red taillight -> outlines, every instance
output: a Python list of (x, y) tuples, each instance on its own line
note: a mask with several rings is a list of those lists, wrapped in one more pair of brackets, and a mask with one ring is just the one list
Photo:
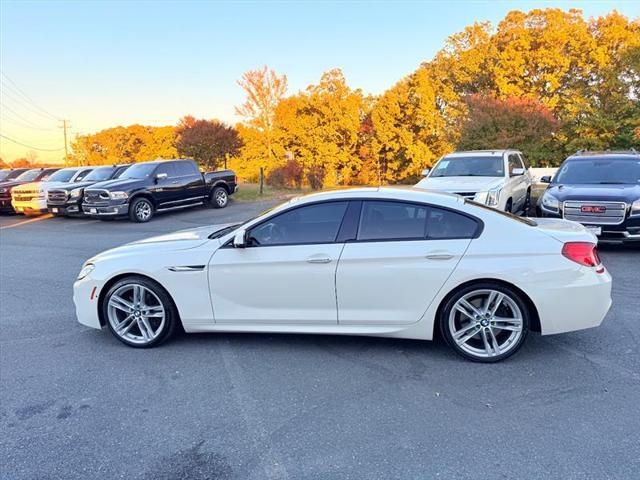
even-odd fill
[(563, 256), (579, 264), (590, 267), (602, 267), (597, 270), (598, 273), (602, 273), (605, 269), (601, 266), (601, 262), (595, 244), (586, 242), (569, 242), (564, 244), (562, 251)]

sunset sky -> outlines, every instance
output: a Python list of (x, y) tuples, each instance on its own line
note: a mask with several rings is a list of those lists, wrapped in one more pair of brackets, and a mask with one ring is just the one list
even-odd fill
[[(406, 2), (164, 2), (23, 2), (3, 0), (0, 4), (0, 64), (2, 75), (1, 135), (47, 151), (63, 148), (60, 118), (71, 119), (71, 136), (114, 126), (137, 123), (155, 125), (175, 124), (184, 114), (235, 122), (234, 107), (243, 101), (243, 92), (236, 82), (243, 72), (266, 64), (289, 77), (289, 93), (317, 82), (322, 72), (334, 67), (342, 68), (351, 87), (379, 94), (440, 50), (446, 37), (477, 21), (498, 22), (510, 10), (546, 7), (581, 8), (587, 17), (604, 14), (614, 9), (632, 18), (640, 15), (640, 1)], [(30, 149), (0, 137), (0, 154), (6, 162), (25, 155)], [(39, 160), (61, 161), (63, 152), (38, 151)]]

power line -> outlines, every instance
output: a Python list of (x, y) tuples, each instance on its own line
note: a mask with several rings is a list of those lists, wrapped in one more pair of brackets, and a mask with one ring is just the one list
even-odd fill
[(64, 147), (56, 149), (45, 149), (37, 147), (32, 146), (6, 136), (0, 133), (0, 137), (5, 139), (14, 143), (30, 149), (47, 152), (56, 152), (61, 151), (66, 149)]
[(42, 107), (40, 106), (33, 100), (9, 77), (4, 72), (0, 72), (0, 74), (6, 78), (11, 84), (13, 86), (13, 90), (17, 91), (17, 92), (34, 106), (43, 112), (51, 117), (56, 120), (61, 120), (61, 118), (57, 116), (52, 114)]
[(14, 102), (21, 107), (32, 113), (48, 119), (51, 120), (51, 117), (47, 115), (40, 112), (19, 98), (14, 97), (13, 95), (9, 95), (7, 91), (2, 91), (1, 97), (5, 97), (9, 99)]
[(29, 124), (34, 128), (44, 128), (34, 123), (30, 120), (24, 117), (17, 112), (0, 101), (0, 106), (6, 110), (10, 112), (16, 117), (25, 122)]
[(32, 126), (25, 123), (22, 123), (17, 121), (9, 116), (7, 116), (7, 112), (3, 112), (3, 116), (7, 117), (3, 119), (2, 122), (8, 122), (13, 124), (24, 128), (28, 128), (33, 130), (46, 131), (54, 131), (58, 129), (54, 128), (48, 128)]

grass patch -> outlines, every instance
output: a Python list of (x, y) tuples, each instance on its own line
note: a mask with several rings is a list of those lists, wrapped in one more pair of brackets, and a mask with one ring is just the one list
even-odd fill
[(300, 189), (276, 188), (265, 185), (262, 196), (260, 195), (259, 184), (243, 183), (239, 185), (238, 191), (231, 197), (236, 201), (241, 202), (253, 202), (267, 200), (276, 200), (280, 199), (284, 200), (311, 192), (313, 190), (306, 188)]

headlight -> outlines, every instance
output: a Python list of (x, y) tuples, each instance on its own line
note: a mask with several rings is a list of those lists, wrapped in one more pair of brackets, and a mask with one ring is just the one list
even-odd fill
[(486, 202), (485, 202), (487, 206), (496, 206), (498, 205), (501, 188), (495, 188), (493, 189), (488, 191), (487, 193)]
[(81, 196), (82, 192), (82, 188), (77, 188), (70, 191), (70, 198), (77, 198)]
[(84, 278), (88, 275), (94, 270), (95, 266), (94, 264), (89, 263), (85, 265), (84, 265), (78, 275), (77, 280), (80, 280)]
[(542, 198), (541, 203), (543, 209), (553, 212), (557, 213), (559, 210), (559, 200), (549, 193), (545, 192)]
[(636, 216), (640, 215), (640, 198), (632, 203), (630, 216)]
[(38, 198), (45, 198), (45, 191), (43, 190), (39, 190), (38, 193)]
[(3, 188), (0, 188), (0, 193), (6, 193), (7, 189)]
[(126, 199), (128, 198), (128, 194), (125, 192), (119, 191), (115, 191), (117, 192), (111, 192), (110, 194), (110, 198), (113, 200), (121, 200)]

